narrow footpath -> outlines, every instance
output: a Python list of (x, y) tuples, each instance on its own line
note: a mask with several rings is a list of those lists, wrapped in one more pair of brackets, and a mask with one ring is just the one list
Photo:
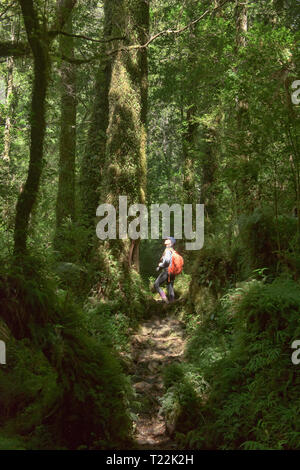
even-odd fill
[(140, 404), (140, 408), (135, 426), (135, 440), (137, 449), (173, 449), (177, 447), (170, 437), (172, 431), (165, 422), (164, 416), (162, 414), (160, 398), (164, 395), (164, 389), (162, 375), (162, 371), (165, 366), (174, 362), (182, 362), (185, 344), (183, 337), (183, 329), (180, 322), (174, 314), (174, 309), (170, 306), (160, 305), (160, 312), (142, 323), (137, 333), (132, 336), (132, 356), (134, 367), (134, 373), (132, 377), (133, 384)]

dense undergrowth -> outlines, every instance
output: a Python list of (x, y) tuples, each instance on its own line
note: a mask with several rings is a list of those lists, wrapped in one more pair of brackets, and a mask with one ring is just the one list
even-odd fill
[[(296, 261), (298, 256), (295, 248), (295, 222), (289, 218), (281, 221), (281, 231), (285, 233), (286, 225), (294, 227), (281, 238), (281, 254), (277, 250), (277, 238), (269, 219), (257, 213), (242, 221), (241, 236), (229, 247), (212, 236), (207, 242), (195, 264), (193, 276), (185, 306), (181, 313), (186, 326), (188, 341), (184, 363), (169, 365), (164, 372), (165, 394), (162, 400), (162, 407), (166, 418), (171, 423), (179, 449), (300, 449), (300, 427), (298, 417), (300, 409), (299, 389), (300, 383), (300, 367), (292, 362), (292, 342), (300, 337), (300, 289), (296, 262), (286, 263), (287, 258)], [(264, 251), (272, 253), (268, 264)]]
[[(189, 448), (214, 449), (295, 449), (300, 447), (300, 429), (297, 417), (300, 407), (298, 391), (300, 383), (300, 370), (291, 360), (293, 340), (300, 337), (300, 328), (299, 324), (300, 304), (299, 285), (291, 280), (277, 280), (270, 284), (265, 284), (260, 281), (251, 281), (233, 290), (221, 299), (212, 316), (205, 319), (194, 331), (189, 343), (186, 354), (186, 364), (170, 368), (166, 373), (165, 385), (169, 385), (168, 394), (172, 394), (178, 410), (177, 436), (179, 444)], [(183, 421), (186, 427), (181, 429)], [(193, 415), (188, 411), (193, 409)]]
[(4, 438), (0, 437), (0, 449), (10, 447), (32, 449), (62, 448), (69, 449), (96, 449), (125, 448), (131, 442), (132, 422), (129, 403), (133, 395), (130, 382), (125, 373), (119, 351), (126, 348), (128, 340), (128, 327), (132, 319), (124, 301), (116, 296), (110, 301), (101, 300), (92, 292), (90, 298), (82, 305), (75, 301), (71, 289), (67, 290), (65, 280), (61, 281), (54, 275), (50, 276), (46, 266), (39, 259), (23, 258), (22, 268), (2, 259), (0, 282), (0, 295), (1, 299), (0, 314), (1, 321), (0, 334), (7, 344), (7, 364), (0, 367), (0, 417)]
[[(295, 221), (288, 217), (279, 219), (276, 226), (269, 213), (256, 212), (240, 222), (239, 235), (229, 245), (222, 237), (210, 236), (188, 273), (177, 277), (175, 285), (177, 301), (174, 307), (186, 327), (187, 345), (184, 362), (170, 364), (163, 371), (165, 393), (161, 400), (161, 410), (173, 432), (179, 449), (300, 449), (299, 400), (300, 368), (292, 362), (292, 342), (300, 337), (300, 299), (297, 239)], [(133, 448), (132, 423), (136, 409), (136, 398), (130, 382), (128, 363), (130, 335), (141, 319), (153, 313), (154, 308), (160, 309), (160, 304), (152, 301), (148, 287), (135, 272), (124, 275), (109, 254), (99, 254), (100, 263), (92, 267), (93, 272), (88, 272), (75, 259), (68, 264), (61, 261), (28, 257), (17, 265), (7, 256), (1, 260), (0, 285), (0, 338), (7, 343), (7, 364), (0, 367), (0, 449), (92, 449)], [(84, 285), (87, 278), (92, 289)], [(278, 232), (281, 240), (278, 252)]]

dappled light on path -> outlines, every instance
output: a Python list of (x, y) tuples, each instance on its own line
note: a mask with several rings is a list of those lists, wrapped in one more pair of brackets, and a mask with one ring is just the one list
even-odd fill
[(132, 357), (134, 364), (134, 374), (132, 377), (133, 385), (137, 394), (137, 398), (140, 402), (140, 409), (138, 413), (135, 430), (135, 437), (136, 447), (140, 449), (172, 449), (176, 448), (176, 444), (171, 440), (172, 431), (166, 423), (162, 412), (160, 400), (164, 392), (162, 373), (164, 367), (172, 363), (182, 361), (184, 349), (183, 330), (180, 322), (175, 316), (171, 306), (161, 305), (161, 313), (154, 316), (143, 322), (136, 334), (132, 336)]

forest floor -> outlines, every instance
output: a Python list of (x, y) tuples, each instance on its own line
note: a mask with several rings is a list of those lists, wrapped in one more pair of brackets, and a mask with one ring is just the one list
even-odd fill
[(131, 337), (133, 369), (132, 381), (140, 404), (140, 408), (135, 426), (135, 445), (137, 449), (176, 449), (176, 444), (171, 440), (172, 430), (171, 425), (165, 421), (162, 411), (160, 400), (164, 393), (162, 373), (164, 367), (172, 363), (182, 361), (185, 345), (182, 324), (175, 315), (173, 305), (167, 305), (156, 302), (157, 307), (150, 313), (149, 318), (141, 324), (138, 331)]

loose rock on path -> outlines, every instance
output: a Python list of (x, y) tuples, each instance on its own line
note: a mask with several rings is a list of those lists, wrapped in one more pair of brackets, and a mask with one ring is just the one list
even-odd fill
[(134, 365), (134, 374), (132, 377), (133, 385), (137, 394), (137, 398), (140, 402), (140, 408), (136, 422), (135, 435), (136, 449), (172, 449), (176, 448), (176, 444), (170, 438), (161, 409), (160, 399), (164, 393), (164, 389), (162, 375), (162, 370), (165, 366), (174, 362), (179, 362), (183, 360), (184, 347), (183, 330), (180, 322), (168, 306), (162, 306), (162, 313), (154, 316), (143, 322), (137, 333), (132, 336), (132, 357)]

